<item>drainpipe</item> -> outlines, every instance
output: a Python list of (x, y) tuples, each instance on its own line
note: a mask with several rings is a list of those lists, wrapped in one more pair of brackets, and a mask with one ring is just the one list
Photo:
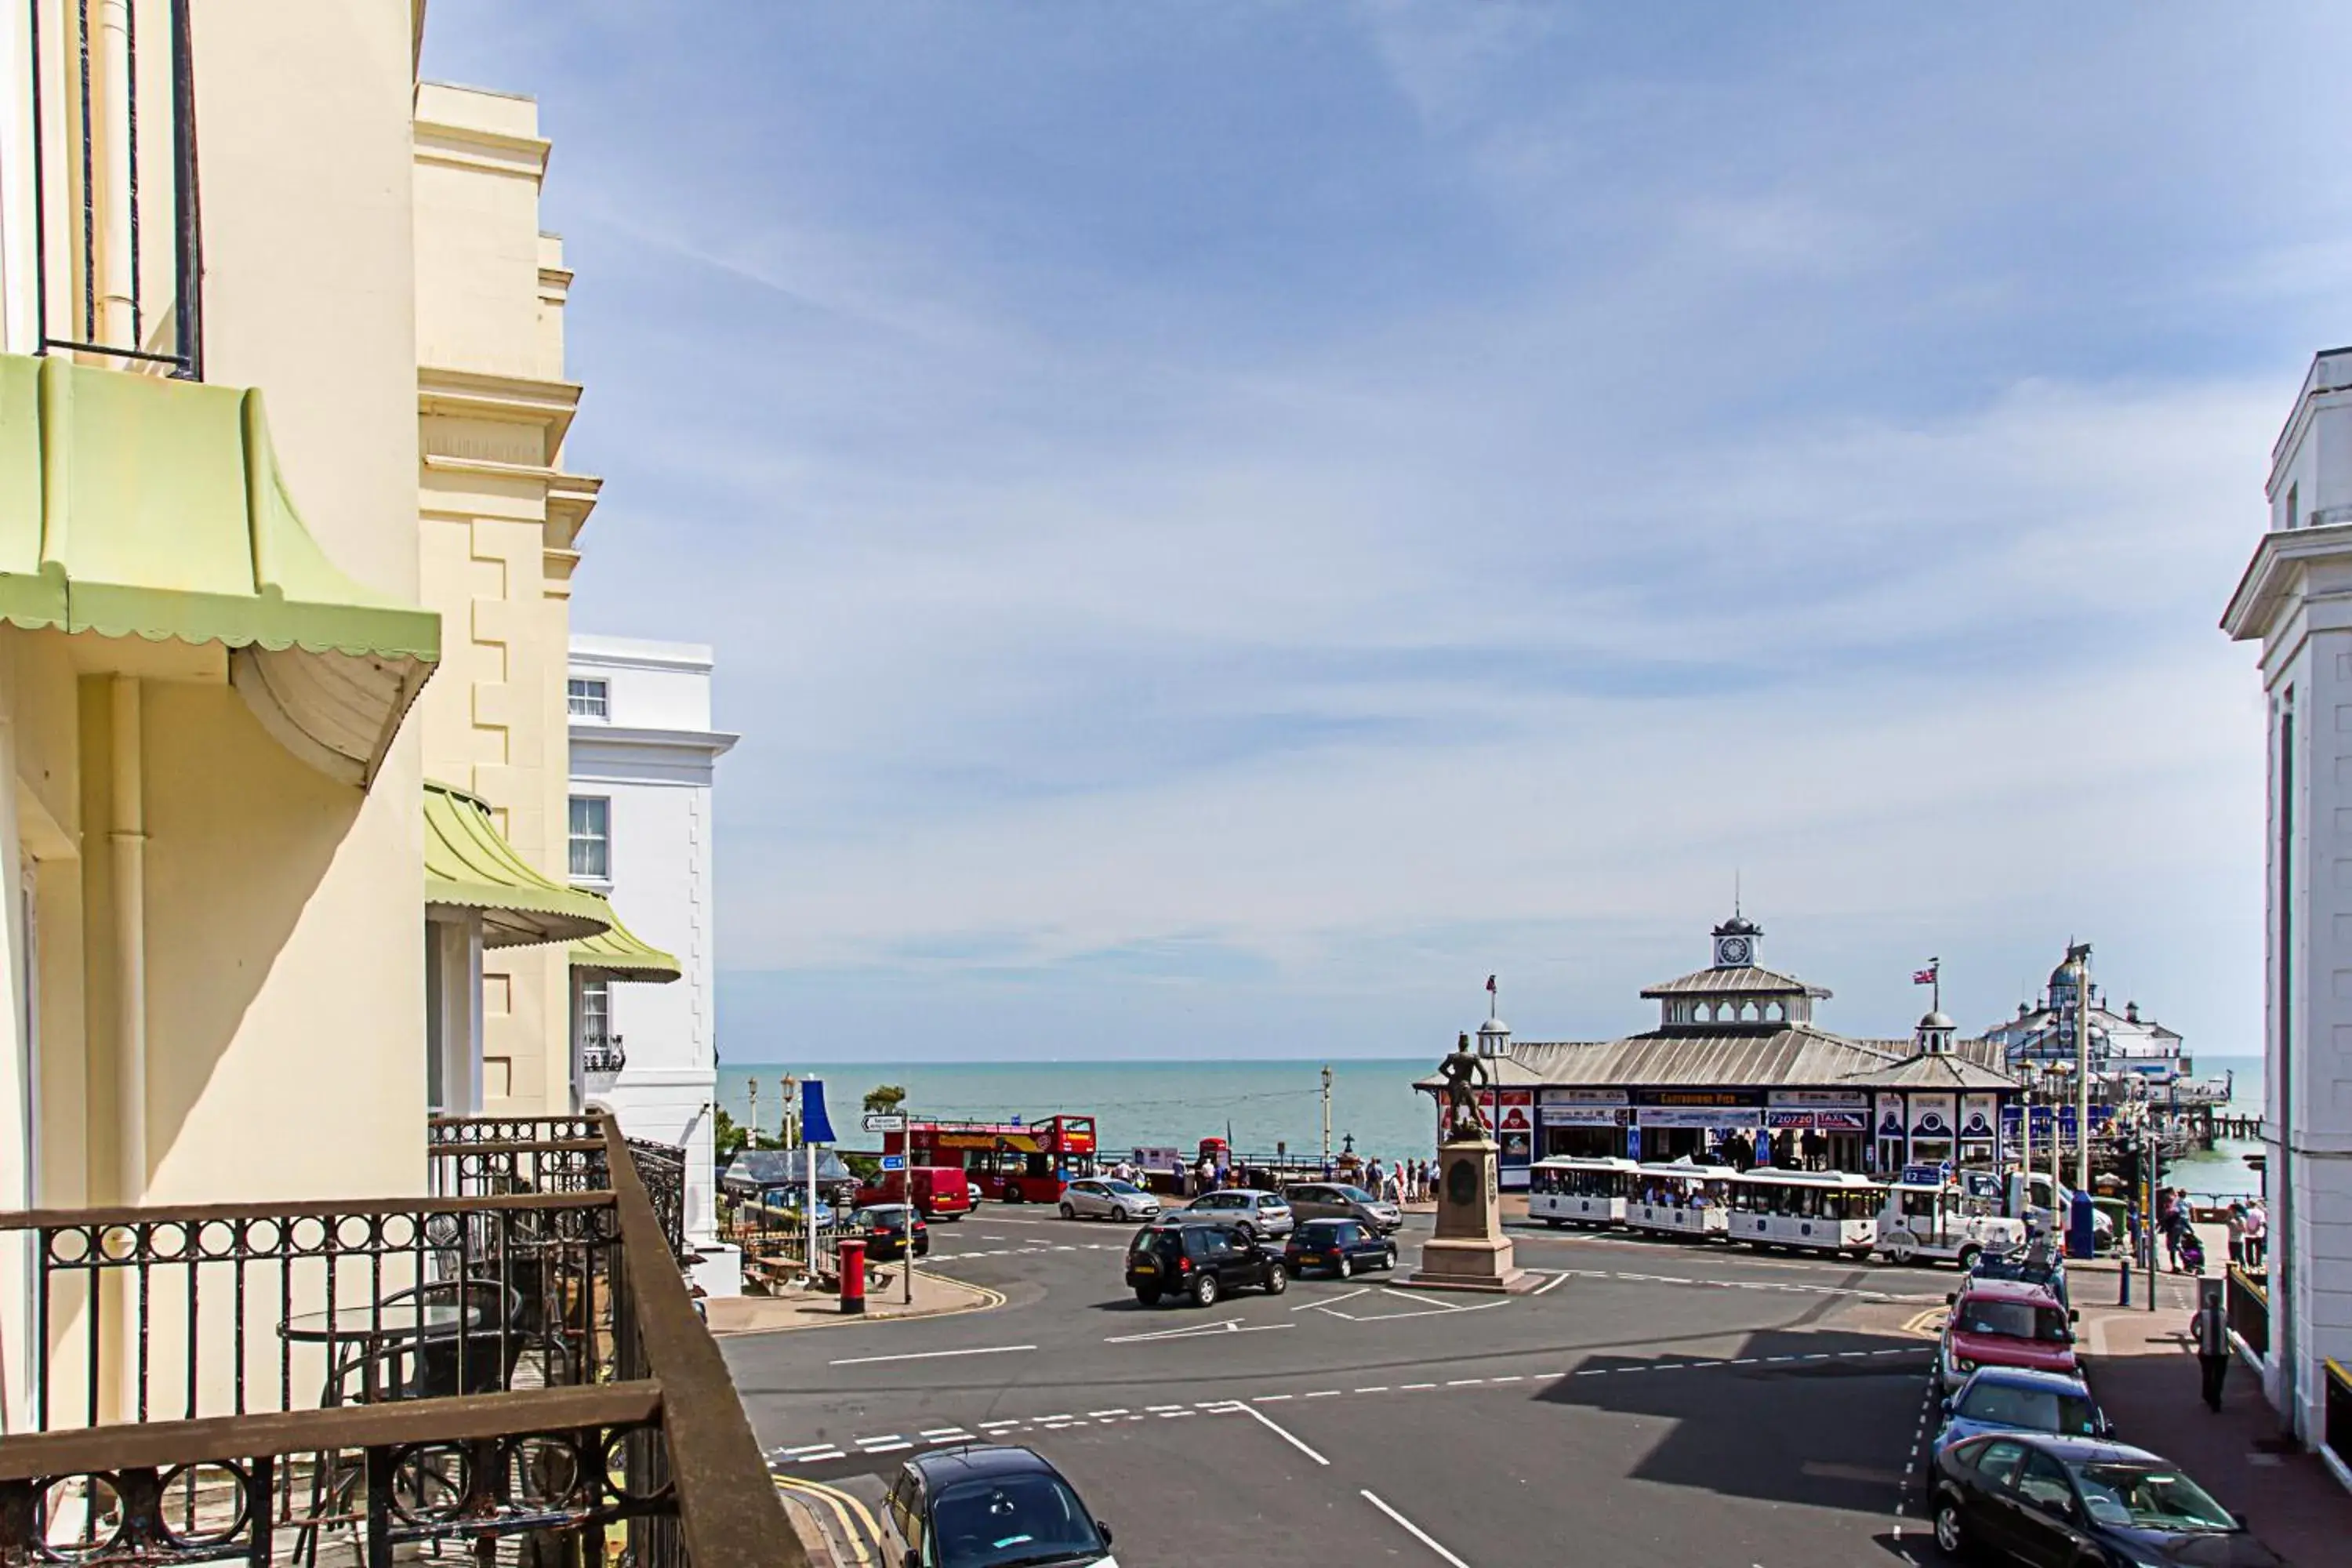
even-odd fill
[(120, 347), (141, 348), (138, 337), (142, 327), (135, 307), (137, 259), (133, 237), (132, 191), (136, 174), (131, 157), (131, 129), (135, 110), (131, 102), (131, 0), (100, 0), (98, 20), (101, 78), (102, 138), (100, 146), (105, 163), (99, 342)]
[(141, 717), (142, 686), (136, 678), (118, 675), (111, 680), (111, 826), (110, 833), (117, 965), (116, 1002), (120, 1163), (119, 1202), (129, 1206), (143, 1201), (148, 1183), (147, 1090), (143, 784)]

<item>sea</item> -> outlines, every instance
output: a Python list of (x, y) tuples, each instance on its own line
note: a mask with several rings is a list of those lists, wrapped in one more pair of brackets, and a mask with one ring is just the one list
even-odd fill
[[(781, 1081), (787, 1073), (823, 1079), (835, 1129), (854, 1142), (862, 1098), (873, 1088), (888, 1084), (907, 1090), (904, 1109), (912, 1115), (956, 1120), (1034, 1121), (1057, 1112), (1095, 1115), (1101, 1149), (1113, 1154), (1154, 1148), (1193, 1149), (1203, 1136), (1224, 1136), (1247, 1152), (1318, 1152), (1322, 1138), (1320, 1060), (1298, 1059), (1087, 1061), (1061, 1062), (723, 1064), (719, 1072), (719, 1103), (736, 1121), (749, 1125), (756, 1110), (759, 1125), (772, 1131), (777, 1127)], [(1430, 1099), (1411, 1086), (1434, 1069), (1433, 1058), (1331, 1059), (1331, 1146), (1388, 1160), (1427, 1156), (1433, 1148), (1435, 1118)], [(2260, 1145), (2224, 1141), (2214, 1151), (2169, 1164), (2165, 1180), (2201, 1195), (2251, 1195), (2260, 1192), (2260, 1178), (2242, 1160)], [(2259, 1114), (2264, 1101), (2261, 1057), (2195, 1057), (2200, 1078), (2231, 1075), (2233, 1107)]]

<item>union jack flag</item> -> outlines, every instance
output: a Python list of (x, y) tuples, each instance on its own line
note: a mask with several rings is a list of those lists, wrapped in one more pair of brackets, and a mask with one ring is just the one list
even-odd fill
[(1935, 984), (1938, 979), (1939, 961), (1933, 961), (1927, 968), (1915, 971), (1912, 983), (1916, 984)]

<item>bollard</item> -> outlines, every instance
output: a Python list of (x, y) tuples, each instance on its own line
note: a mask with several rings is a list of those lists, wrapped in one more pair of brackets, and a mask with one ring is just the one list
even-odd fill
[(2129, 1307), (2131, 1303), (2132, 1261), (2127, 1253), (2120, 1261), (2120, 1276), (2118, 1307)]
[(865, 1258), (866, 1243), (863, 1240), (844, 1238), (838, 1245), (840, 1288), (840, 1311), (845, 1314), (864, 1314), (866, 1308), (866, 1277)]

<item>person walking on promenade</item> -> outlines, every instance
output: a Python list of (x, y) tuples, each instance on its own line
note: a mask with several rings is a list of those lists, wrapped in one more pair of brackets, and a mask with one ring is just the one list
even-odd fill
[(2226, 1212), (2225, 1223), (2228, 1261), (2231, 1267), (2244, 1267), (2245, 1208), (2242, 1202), (2233, 1202)]
[(2267, 1227), (2267, 1213), (2262, 1200), (2257, 1196), (2247, 1208), (2245, 1221), (2246, 1268), (2260, 1270), (2263, 1266), (2266, 1255)]
[(2211, 1411), (2219, 1413), (2231, 1355), (2231, 1347), (2218, 1280), (2203, 1289), (2200, 1303), (2192, 1317), (2190, 1326), (2191, 1338), (2200, 1369), (2202, 1398)]
[(2167, 1188), (2162, 1194), (2158, 1220), (2159, 1230), (2163, 1237), (2171, 1271), (2179, 1272), (2180, 1268), (2179, 1252), (2182, 1233), (2188, 1223), (2186, 1215), (2175, 1190)]

